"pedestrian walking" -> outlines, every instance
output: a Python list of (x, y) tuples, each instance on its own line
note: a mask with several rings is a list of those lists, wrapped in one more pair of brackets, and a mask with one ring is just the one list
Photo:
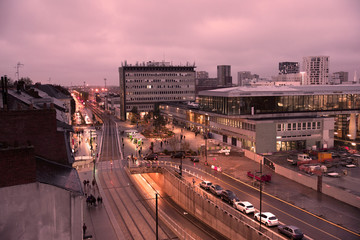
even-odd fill
[(162, 140), (160, 144), (161, 148), (163, 147), (163, 143)]
[(194, 187), (195, 184), (195, 179), (194, 178), (192, 179), (193, 185)]
[(85, 236), (87, 228), (86, 224), (84, 222), (82, 229), (83, 227), (83, 235)]
[(95, 179), (93, 179), (92, 182), (92, 186), (94, 187), (96, 183)]
[(85, 189), (87, 182), (86, 180), (83, 181), (84, 186), (84, 190)]

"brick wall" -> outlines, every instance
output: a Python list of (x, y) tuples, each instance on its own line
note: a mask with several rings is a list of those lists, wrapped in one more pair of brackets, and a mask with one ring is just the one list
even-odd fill
[(66, 147), (65, 143), (64, 132), (57, 132), (56, 115), (56, 111), (53, 109), (44, 109), (36, 110), (5, 111), (0, 111), (0, 125), (1, 131), (0, 138), (0, 142), (5, 142), (10, 146), (26, 146), (30, 145), (34, 146), (34, 151), (35, 155), (43, 157), (49, 160), (63, 164), (69, 165), (67, 157)]
[(24, 184), (31, 183), (36, 181), (36, 164), (34, 152), (34, 147), (19, 147), (17, 148), (12, 148), (0, 149), (0, 188), (5, 187)]

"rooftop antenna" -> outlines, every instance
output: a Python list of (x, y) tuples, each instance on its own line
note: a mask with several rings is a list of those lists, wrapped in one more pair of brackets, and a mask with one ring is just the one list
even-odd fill
[(24, 66), (24, 64), (21, 64), (19, 61), (15, 67), (17, 71), (16, 72), (18, 82), (19, 80), (19, 68), (22, 66)]
[(51, 83), (51, 78), (50, 76), (48, 80), (49, 84)]
[(84, 89), (85, 91), (85, 86), (86, 82), (84, 80), (83, 84), (84, 82)]
[(107, 79), (105, 78), (104, 77), (105, 89), (106, 91), (106, 83)]

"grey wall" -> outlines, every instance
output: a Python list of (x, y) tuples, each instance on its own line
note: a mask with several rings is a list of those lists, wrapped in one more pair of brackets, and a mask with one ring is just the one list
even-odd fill
[(39, 183), (26, 184), (0, 188), (0, 233), (1, 239), (47, 240), (52, 239), (67, 240), (65, 239), (82, 240), (82, 196), (74, 196), (69, 191), (50, 185)]
[[(174, 201), (188, 212), (197, 218), (220, 232), (229, 239), (236, 239), (240, 240), (244, 239), (269, 239), (263, 235), (259, 235), (257, 231), (252, 227), (246, 224), (229, 212), (216, 205), (204, 196), (194, 190), (190, 183), (183, 182), (167, 171), (164, 171), (164, 184), (166, 193), (171, 196)], [(281, 239), (274, 235), (270, 235), (272, 239)]]
[(256, 124), (256, 152), (261, 153), (276, 152), (276, 124), (272, 122), (266, 122), (262, 123)]

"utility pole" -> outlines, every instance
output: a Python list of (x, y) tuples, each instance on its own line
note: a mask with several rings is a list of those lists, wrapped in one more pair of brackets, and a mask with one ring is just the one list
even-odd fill
[(105, 95), (105, 104), (104, 107), (106, 111), (108, 109), (107, 104), (108, 106), (107, 98), (106, 83), (107, 79), (105, 77), (104, 80), (104, 86), (105, 84), (104, 91), (106, 92)]
[(18, 82), (19, 80), (19, 68), (22, 66), (24, 66), (24, 64), (21, 64), (19, 61), (15, 67), (17, 71), (16, 72)]
[(158, 240), (158, 195), (156, 192), (156, 240)]
[(93, 155), (93, 151), (92, 136), (92, 131), (90, 128), (89, 132), (90, 130), (90, 141), (89, 141), (90, 143), (91, 157), (93, 160), (93, 180), (95, 180), (95, 166), (96, 160)]

